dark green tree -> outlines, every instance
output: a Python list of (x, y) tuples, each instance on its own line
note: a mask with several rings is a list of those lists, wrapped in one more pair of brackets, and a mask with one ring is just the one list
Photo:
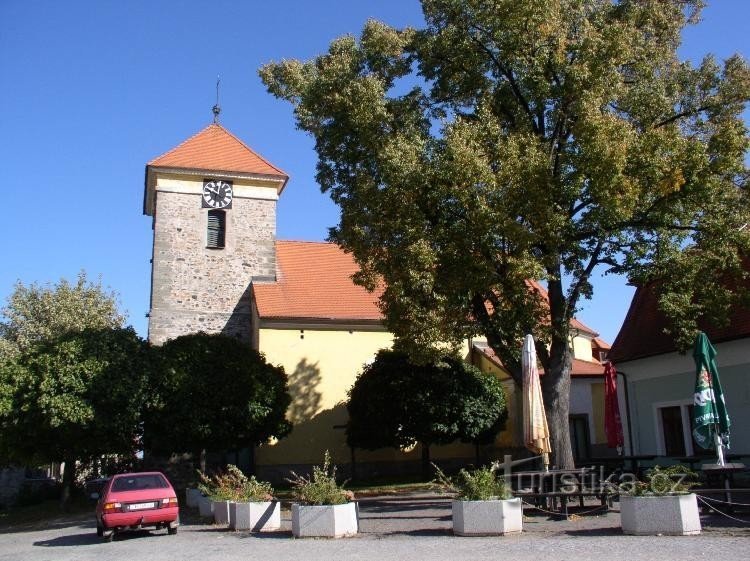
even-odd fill
[[(634, 282), (663, 278), (662, 306), (676, 320), (673, 332), (680, 342), (689, 344), (700, 315), (722, 315), (732, 304), (732, 296), (713, 281), (730, 272), (740, 274), (740, 255), (750, 247), (748, 175), (744, 160), (749, 138), (741, 115), (750, 94), (750, 70), (740, 55), (720, 63), (709, 55), (697, 66), (678, 58), (682, 29), (698, 20), (702, 0), (422, 0), (426, 28), (397, 30), (376, 21), (367, 22), (359, 39), (349, 35), (333, 41), (328, 52), (309, 62), (289, 60), (264, 66), (259, 73), (271, 93), (292, 103), (299, 128), (313, 135), (318, 156), (317, 181), (341, 208), (341, 223), (331, 231), (331, 239), (353, 254), (362, 271), (355, 280), (371, 289), (385, 282), (382, 304), (388, 327), (415, 358), (426, 359), (424, 348), (440, 353), (447, 342), (457, 346), (471, 336), (482, 334), (519, 384), (521, 379), (520, 352), (523, 334), (532, 332), (545, 373), (542, 384), (552, 439), (553, 463), (565, 468), (573, 465), (568, 426), (571, 360), (570, 323), (583, 298), (593, 296), (592, 275), (604, 272), (627, 275)], [(548, 302), (525, 282), (528, 278), (546, 283)]]
[(134, 455), (140, 446), (141, 413), (148, 398), (147, 386), (149, 366), (146, 345), (131, 328), (123, 329), (89, 329), (69, 334), (55, 341), (44, 343), (14, 359), (0, 363), (0, 457), (23, 464), (34, 464), (50, 462), (65, 462), (62, 503), (67, 504), (75, 477), (76, 461), (88, 461), (106, 454)]
[(176, 338), (155, 349), (153, 388), (157, 401), (146, 415), (144, 442), (147, 450), (163, 453), (178, 452), (192, 452), (201, 458), (201, 467), (205, 470), (205, 455), (207, 450), (219, 451), (247, 447), (263, 443), (272, 437), (281, 438), (290, 432), (291, 424), (284, 418), (291, 399), (288, 392), (287, 377), (282, 368), (269, 364), (262, 355), (237, 339), (218, 334), (211, 335), (202, 332)]
[(347, 405), (349, 416), (346, 432), (348, 446), (373, 450), (385, 447), (403, 448), (419, 443), (422, 448), (423, 472), (427, 473), (429, 466), (429, 447), (434, 444), (446, 444), (458, 440), (477, 444), (491, 442), (504, 425), (507, 418), (505, 395), (500, 381), (494, 375), (484, 373), (457, 357), (445, 357), (439, 362), (423, 364), (412, 364), (407, 353), (393, 350), (380, 350), (374, 361), (365, 367), (350, 390)]

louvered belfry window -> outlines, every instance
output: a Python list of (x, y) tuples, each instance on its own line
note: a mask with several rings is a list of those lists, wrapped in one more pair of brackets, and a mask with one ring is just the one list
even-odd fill
[(226, 217), (226, 212), (223, 210), (208, 210), (207, 235), (207, 248), (225, 248)]

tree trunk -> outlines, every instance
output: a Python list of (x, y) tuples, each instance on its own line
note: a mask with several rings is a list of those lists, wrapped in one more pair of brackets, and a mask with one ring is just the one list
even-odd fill
[(60, 498), (60, 508), (64, 511), (68, 511), (70, 506), (70, 502), (73, 486), (75, 479), (75, 460), (71, 458), (64, 458), (64, 468), (61, 493)]
[(422, 476), (425, 481), (431, 479), (430, 460), (430, 448), (429, 444), (424, 443), (420, 443), (421, 449), (421, 466)]
[(552, 453), (551, 464), (558, 468), (569, 469), (574, 468), (574, 463), (571, 445), (569, 429), (570, 362), (569, 352), (564, 350), (565, 356), (560, 356), (556, 352), (551, 355), (549, 372), (543, 377), (542, 390), (548, 424), (550, 432)]
[(550, 434), (552, 453), (550, 460), (551, 465), (563, 469), (573, 469), (574, 463), (569, 432), (570, 378), (572, 354), (569, 343), (569, 319), (565, 309), (566, 303), (561, 282), (551, 280), (548, 285), (552, 334), (548, 363), (545, 367), (545, 374), (542, 378), (542, 391)]
[(205, 448), (204, 448), (200, 450), (199, 455), (199, 461), (200, 469), (204, 474), (206, 471), (206, 459), (207, 453)]

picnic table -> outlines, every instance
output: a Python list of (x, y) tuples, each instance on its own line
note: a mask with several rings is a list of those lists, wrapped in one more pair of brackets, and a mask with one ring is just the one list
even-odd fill
[(532, 499), (536, 506), (556, 512), (564, 512), (567, 517), (568, 498), (577, 498), (581, 507), (583, 507), (585, 497), (598, 497), (602, 502), (602, 506), (607, 506), (610, 496), (602, 487), (595, 469), (587, 467), (570, 469), (558, 469), (512, 472), (510, 476), (510, 483), (517, 497)]

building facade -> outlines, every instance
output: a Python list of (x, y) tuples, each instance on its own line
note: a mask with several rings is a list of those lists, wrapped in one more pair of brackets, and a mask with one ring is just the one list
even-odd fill
[[(143, 212), (152, 218), (154, 235), (149, 339), (154, 345), (184, 334), (200, 331), (237, 336), (263, 353), (269, 362), (283, 366), (288, 376), (292, 403), (287, 413), (295, 428), (287, 438), (258, 447), (254, 454), (255, 469), (261, 476), (279, 480), (288, 475), (288, 469), (302, 470), (321, 461), (325, 449), (330, 451), (336, 463), (346, 468), (355, 458), (361, 474), (389, 473), (404, 466), (418, 466), (421, 450), (350, 451), (345, 442), (347, 392), (364, 364), (373, 360), (379, 349), (391, 347), (394, 337), (385, 329), (378, 303), (380, 292), (371, 293), (351, 282), (357, 267), (351, 256), (332, 243), (276, 240), (276, 205), (289, 177), (218, 124), (213, 124), (147, 165)], [(579, 445), (578, 455), (594, 454), (603, 441), (603, 367), (599, 356), (609, 348), (592, 330), (575, 320), (571, 345), (575, 354), (571, 430)], [(511, 417), (508, 426), (484, 455), (495, 456), (523, 448), (514, 413), (519, 410), (513, 381), (482, 340), (467, 342), (465, 357), (484, 370), (497, 374), (506, 386)], [(431, 447), (431, 457), (448, 462), (473, 461), (478, 451), (470, 444)]]

